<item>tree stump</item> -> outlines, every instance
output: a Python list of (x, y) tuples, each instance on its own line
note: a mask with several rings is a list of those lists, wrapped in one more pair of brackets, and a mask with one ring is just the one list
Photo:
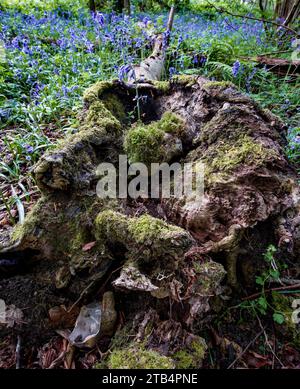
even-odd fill
[[(197, 76), (180, 76), (168, 82), (150, 82), (128, 85), (119, 81), (99, 82), (86, 91), (80, 126), (75, 134), (69, 136), (41, 158), (34, 170), (34, 176), (42, 194), (41, 198), (27, 217), (24, 224), (15, 229), (9, 242), (3, 243), (1, 258), (17, 257), (22, 266), (20, 273), (7, 276), (2, 270), (0, 281), (0, 294), (7, 304), (13, 304), (24, 310), (25, 320), (22, 331), (32, 344), (43, 341), (53, 332), (47, 311), (53, 306), (63, 304), (70, 307), (77, 301), (79, 306), (88, 301), (99, 300), (105, 291), (113, 290), (115, 294), (116, 308), (125, 318), (126, 328), (134, 334), (136, 342), (147, 338), (148, 348), (166, 356), (173, 355), (184, 347), (194, 348), (201, 343), (201, 328), (210, 321), (215, 312), (214, 303), (228, 293), (239, 294), (239, 286), (252, 287), (257, 270), (263, 266), (262, 254), (271, 243), (277, 246), (286, 259), (299, 262), (300, 237), (299, 189), (296, 172), (287, 159), (284, 151), (286, 144), (286, 127), (280, 119), (237, 90), (233, 84), (226, 82), (213, 82)], [(205, 166), (205, 188), (203, 201), (200, 205), (186, 198), (133, 199), (128, 198), (102, 199), (96, 196), (97, 166), (103, 162), (110, 162), (118, 166), (119, 154), (127, 154), (131, 162), (202, 162)], [(167, 345), (168, 334), (178, 334), (178, 342)], [(134, 356), (137, 351), (134, 345), (130, 349)], [(137, 114), (137, 94), (140, 118)]]

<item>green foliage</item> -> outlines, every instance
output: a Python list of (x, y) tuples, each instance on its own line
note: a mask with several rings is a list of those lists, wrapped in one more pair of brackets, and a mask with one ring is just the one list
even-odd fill
[(45, 1), (41, 0), (1, 0), (0, 9), (11, 9), (20, 11), (26, 14), (30, 14), (33, 10), (46, 11), (50, 11), (54, 9), (59, 9), (60, 11), (64, 11), (68, 12), (73, 11), (77, 12), (81, 8), (86, 7), (88, 0), (49, 0)]
[(265, 315), (270, 311), (272, 315), (273, 320), (278, 324), (283, 324), (286, 319), (283, 311), (278, 308), (278, 306), (269, 303), (267, 296), (265, 293), (266, 285), (273, 281), (280, 281), (281, 273), (287, 266), (276, 258), (275, 255), (277, 251), (276, 247), (273, 245), (269, 245), (266, 252), (263, 256), (265, 261), (266, 267), (259, 276), (256, 277), (256, 284), (261, 288), (261, 292), (259, 297), (251, 301), (247, 301), (240, 304), (240, 307), (244, 309), (248, 309), (256, 314)]

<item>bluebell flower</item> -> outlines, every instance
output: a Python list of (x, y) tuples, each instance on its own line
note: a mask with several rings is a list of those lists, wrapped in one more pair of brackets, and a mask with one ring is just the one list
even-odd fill
[(124, 65), (120, 66), (119, 70), (118, 71), (118, 76), (119, 80), (124, 81), (124, 80), (130, 71), (133, 70), (131, 65), (127, 64), (129, 65)]
[(170, 77), (171, 77), (177, 73), (177, 71), (175, 67), (170, 67), (169, 69), (169, 73)]
[(33, 146), (26, 144), (23, 146), (27, 153), (32, 153), (34, 150)]
[(238, 74), (240, 69), (241, 64), (240, 63), (238, 60), (236, 60), (233, 65), (232, 70), (233, 76), (236, 77), (237, 77)]

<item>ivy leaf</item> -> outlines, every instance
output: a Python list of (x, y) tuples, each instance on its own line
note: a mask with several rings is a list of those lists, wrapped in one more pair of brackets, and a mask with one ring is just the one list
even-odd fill
[(280, 313), (274, 313), (273, 315), (273, 319), (276, 323), (281, 324), (283, 324), (285, 320), (284, 315), (283, 315)]
[(257, 276), (259, 277), (256, 277), (256, 283), (259, 285), (264, 285), (264, 281), (262, 277), (261, 276)]

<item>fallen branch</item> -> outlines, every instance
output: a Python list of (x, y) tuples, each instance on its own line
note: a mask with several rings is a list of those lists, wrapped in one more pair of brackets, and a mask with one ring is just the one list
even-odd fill
[(172, 6), (169, 13), (168, 21), (165, 34), (161, 34), (157, 35), (154, 41), (153, 51), (149, 57), (148, 57), (137, 66), (133, 66), (133, 71), (129, 74), (128, 81), (129, 83), (134, 84), (150, 80), (160, 80), (162, 75), (165, 63), (165, 55), (167, 48), (169, 44), (169, 40), (170, 34), (173, 24), (175, 12), (175, 8), (176, 7)]
[(236, 17), (248, 19), (252, 20), (259, 21), (263, 22), (264, 24), (266, 23), (274, 25), (280, 28), (282, 28), (294, 34), (295, 36), (300, 37), (300, 35), (298, 32), (291, 28), (285, 25), (278, 23), (274, 21), (268, 20), (262, 18), (258, 18), (247, 15), (245, 15), (235, 14), (223, 8), (219, 8), (214, 5), (210, 2), (208, 0), (208, 4), (212, 7), (218, 12), (221, 13), (225, 13), (231, 16)]
[[(296, 284), (294, 284), (292, 285), (279, 287), (273, 288), (268, 289), (264, 290), (264, 293), (269, 293), (273, 291), (280, 291), (291, 290), (300, 288), (300, 283)], [(261, 292), (260, 292), (253, 294), (249, 296), (242, 298), (242, 301), (251, 300), (261, 296)]]

